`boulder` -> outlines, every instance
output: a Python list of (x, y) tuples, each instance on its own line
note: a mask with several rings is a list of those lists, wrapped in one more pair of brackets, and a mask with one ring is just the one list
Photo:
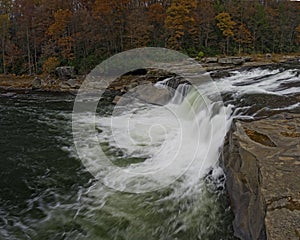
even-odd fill
[(77, 88), (78, 87), (77, 80), (75, 79), (70, 79), (64, 83), (66, 83), (66, 84), (72, 88)]
[(245, 62), (251, 62), (252, 61), (252, 57), (250, 56), (244, 56), (243, 58)]
[(66, 79), (73, 78), (75, 75), (75, 71), (74, 67), (70, 66), (63, 66), (61, 67), (57, 67), (55, 71), (57, 76), (62, 79)]
[(205, 63), (218, 63), (218, 58), (216, 57), (209, 57), (205, 59)]
[(245, 63), (245, 59), (243, 58), (232, 58), (232, 64), (237, 65), (241, 65)]
[(229, 133), (224, 149), (224, 166), (227, 177), (227, 188), (229, 195), (233, 212), (235, 216), (233, 224), (235, 236), (242, 240), (263, 239), (281, 240), (282, 239), (299, 239), (300, 233), (300, 151), (299, 147), (300, 131), (300, 114), (285, 113), (281, 113), (271, 117), (255, 121), (248, 122), (237, 120), (233, 125), (232, 129)]
[(272, 58), (272, 54), (270, 53), (268, 53), (265, 55), (266, 59), (271, 59)]
[(151, 84), (147, 84), (143, 85), (140, 85), (130, 91), (129, 92), (130, 97), (136, 98), (145, 102), (152, 104), (160, 105), (164, 105), (168, 103), (169, 102), (173, 95), (168, 89), (162, 88), (158, 88), (154, 86)]
[(225, 64), (223, 65), (228, 64), (233, 64), (232, 58), (219, 58), (218, 61), (219, 64)]
[(36, 77), (35, 78), (32, 82), (31, 86), (32, 90), (36, 90), (41, 89), (42, 85), (42, 80), (40, 78)]

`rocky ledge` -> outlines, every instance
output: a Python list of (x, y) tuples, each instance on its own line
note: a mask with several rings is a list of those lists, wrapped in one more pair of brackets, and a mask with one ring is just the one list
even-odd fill
[(300, 114), (294, 113), (281, 113), (270, 117), (251, 122), (235, 120), (224, 147), (224, 166), (227, 176), (227, 187), (232, 207), (235, 217), (233, 224), (235, 235), (238, 239), (247, 240), (265, 239), (278, 240), (286, 239), (295, 240), (300, 240)]

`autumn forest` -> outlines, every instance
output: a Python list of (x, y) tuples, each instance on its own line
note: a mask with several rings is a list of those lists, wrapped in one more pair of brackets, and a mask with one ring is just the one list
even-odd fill
[(300, 2), (293, 1), (259, 0), (248, 1), (238, 0), (104, 0), (0, 0), (0, 47), (1, 51), (0, 66), (0, 73), (26, 74), (51, 73), (57, 66), (68, 65), (74, 66), (80, 74), (86, 73), (103, 60), (116, 53), (135, 48), (149, 46), (175, 49), (194, 57), (221, 55), (233, 55), (257, 53), (290, 53), (299, 51), (300, 43)]

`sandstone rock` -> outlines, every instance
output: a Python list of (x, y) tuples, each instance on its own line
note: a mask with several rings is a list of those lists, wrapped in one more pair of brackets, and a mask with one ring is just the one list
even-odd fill
[(235, 65), (241, 65), (245, 63), (245, 59), (243, 58), (232, 58), (232, 63)]
[(68, 79), (70, 80), (66, 81), (66, 84), (72, 88), (74, 88), (78, 87), (78, 85), (76, 79)]
[(209, 57), (205, 59), (205, 63), (217, 63), (218, 62), (218, 58), (216, 57)]
[(236, 237), (242, 240), (259, 239), (270, 239), (274, 240), (289, 239), (299, 239), (300, 233), (300, 146), (300, 114), (282, 113), (265, 119), (250, 122), (236, 121), (225, 145), (224, 165), (227, 176), (227, 187), (231, 201), (232, 207), (235, 217), (233, 225)]
[(123, 97), (118, 95), (116, 96), (115, 97), (112, 102), (113, 104), (117, 104), (122, 98)]
[(233, 64), (232, 58), (219, 58), (218, 61), (219, 64)]
[(130, 96), (135, 98), (135, 97), (145, 102), (158, 105), (163, 105), (167, 104), (170, 100), (172, 96), (172, 94), (169, 90), (165, 89), (157, 88), (151, 84), (144, 84), (146, 85), (142, 85), (138, 86), (131, 91), (129, 92)]

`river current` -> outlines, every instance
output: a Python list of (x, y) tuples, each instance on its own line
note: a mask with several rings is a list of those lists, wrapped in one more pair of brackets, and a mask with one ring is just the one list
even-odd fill
[[(95, 176), (87, 163), (83, 164), (76, 151), (72, 134), (72, 116), (74, 97), (60, 94), (20, 94), (9, 97), (0, 94), (0, 239), (97, 239), (101, 240), (122, 239), (126, 240), (155, 239), (167, 240), (172, 239), (185, 240), (204, 239), (234, 239), (231, 226), (232, 216), (226, 195), (225, 182), (226, 177), (219, 163), (222, 144), (233, 118), (252, 119), (283, 111), (300, 111), (299, 97), (300, 91), (299, 69), (293, 68), (283, 69), (256, 69), (232, 72), (230, 77), (219, 79), (215, 83), (224, 99), (224, 105), (205, 101), (191, 91), (187, 93), (184, 100), (175, 100), (166, 107), (144, 104), (117, 111), (113, 118), (114, 128), (110, 129), (111, 119), (107, 114), (115, 106), (105, 101), (99, 104), (99, 115), (97, 119), (98, 139), (102, 149), (119, 168), (106, 174), (107, 168), (100, 168), (103, 178)], [(118, 169), (139, 173), (150, 168), (153, 172), (163, 169), (168, 169), (155, 177), (159, 184), (159, 188), (138, 193), (133, 190), (138, 182), (141, 190), (153, 187), (153, 178), (129, 177)], [(131, 122), (130, 129), (130, 142), (124, 132), (124, 124), (130, 118)], [(97, 155), (97, 149), (92, 140), (85, 150)], [(196, 87), (213, 94), (210, 82)], [(81, 119), (86, 123), (90, 121), (89, 115), (85, 114)], [(178, 154), (170, 162), (168, 157), (178, 150)], [(178, 132), (178, 123), (184, 131)], [(88, 131), (82, 137), (89, 138)], [(193, 160), (189, 154), (193, 151)], [(127, 191), (129, 185), (132, 191)], [(186, 101), (189, 106), (184, 106)]]

